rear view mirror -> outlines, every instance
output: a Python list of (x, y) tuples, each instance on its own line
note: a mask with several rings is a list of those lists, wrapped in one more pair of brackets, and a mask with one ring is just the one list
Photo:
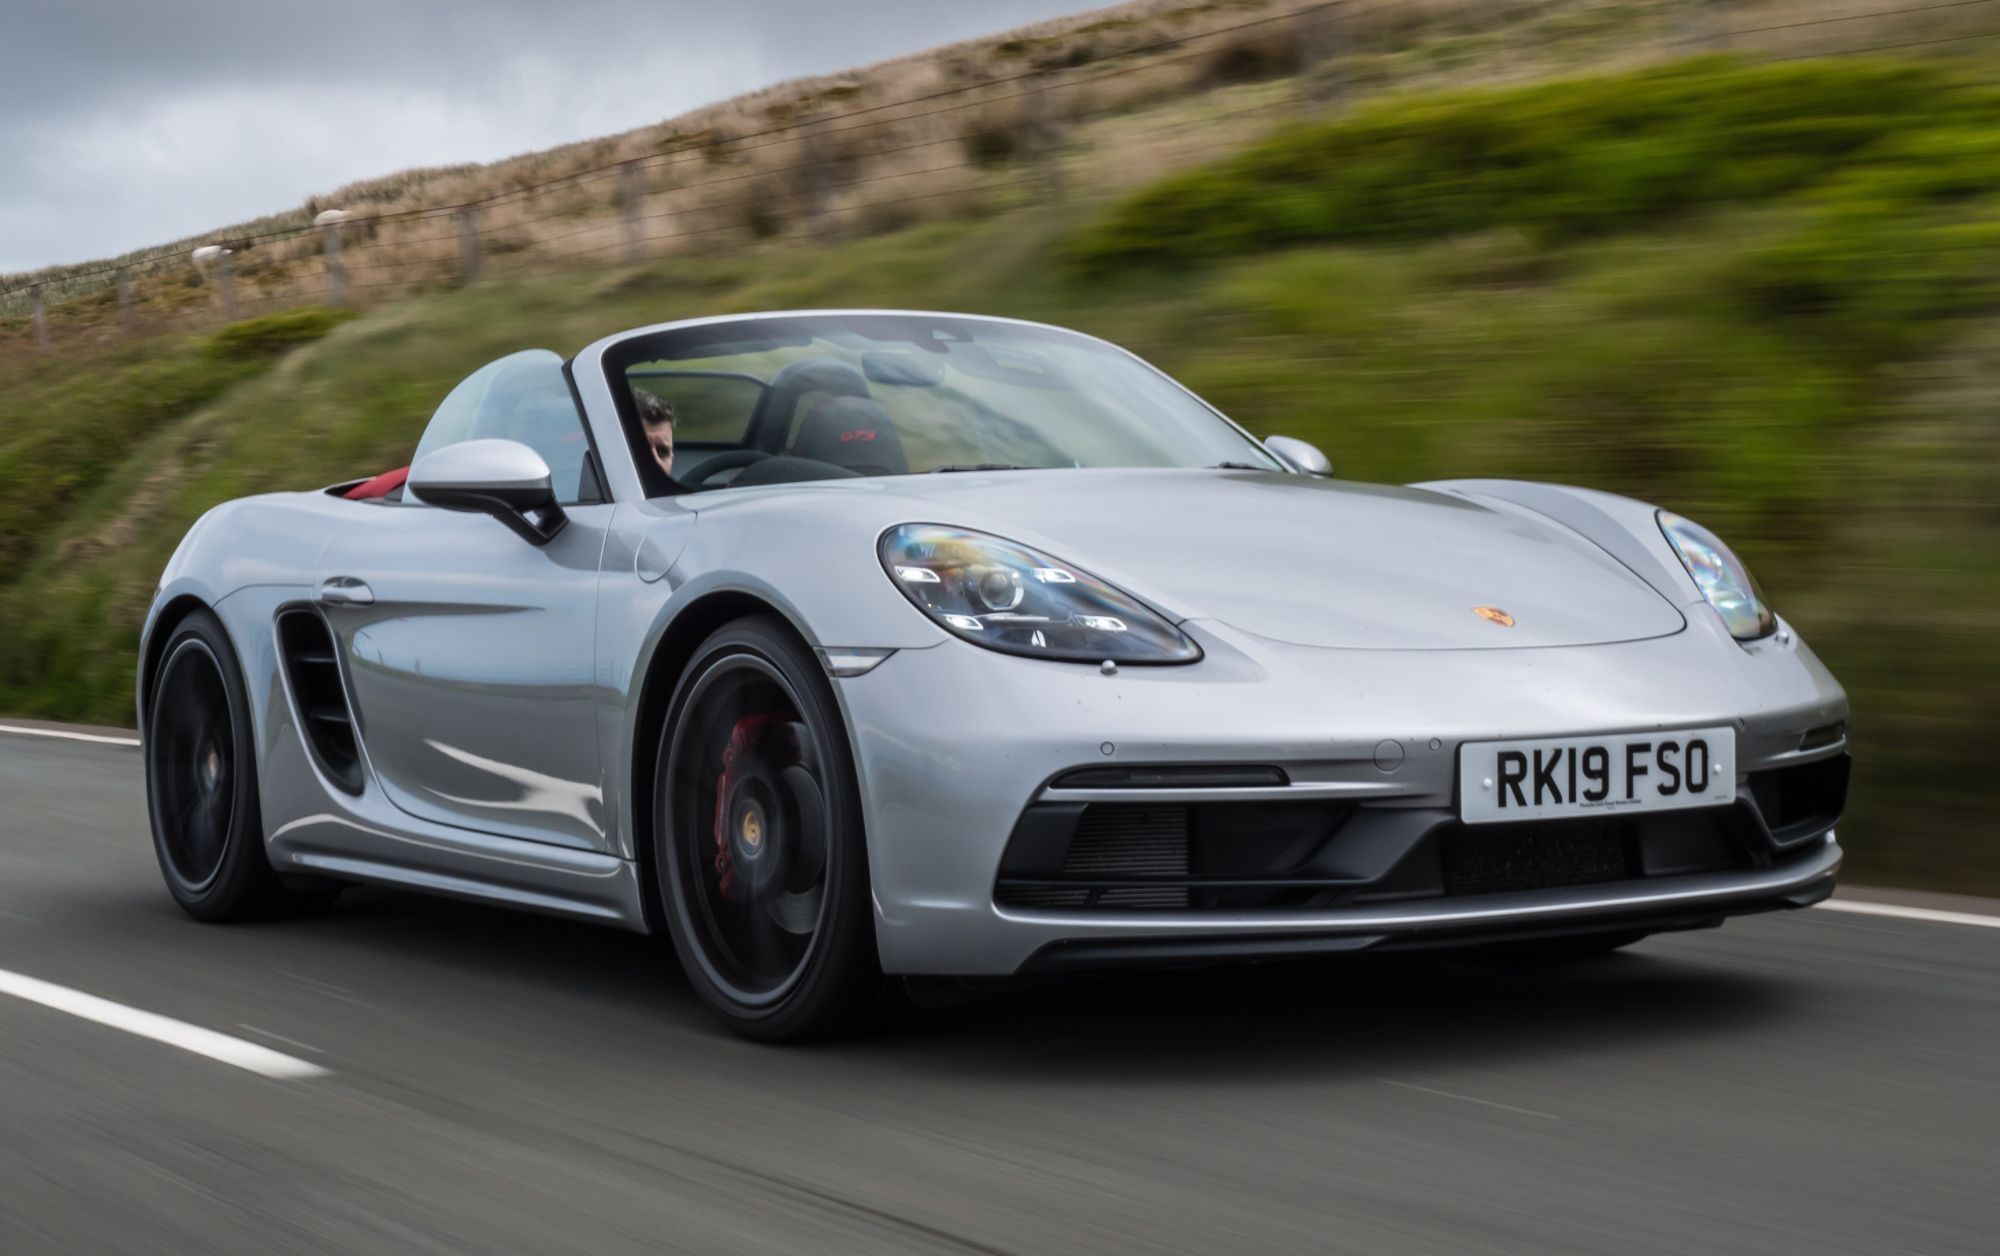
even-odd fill
[(420, 501), (441, 508), (490, 514), (534, 545), (544, 545), (560, 531), (567, 519), (555, 499), (549, 466), (536, 451), (523, 443), (501, 439), (476, 439), (445, 446), (419, 460), (411, 469), (406, 492)]
[(1264, 441), (1265, 448), (1295, 473), (1322, 478), (1331, 477), (1333, 473), (1330, 461), (1320, 449), (1304, 440), (1275, 434)]
[(870, 382), (888, 385), (923, 387), (933, 387), (943, 382), (948, 364), (942, 355), (921, 356), (916, 353), (888, 351), (866, 351), (861, 356), (862, 373)]

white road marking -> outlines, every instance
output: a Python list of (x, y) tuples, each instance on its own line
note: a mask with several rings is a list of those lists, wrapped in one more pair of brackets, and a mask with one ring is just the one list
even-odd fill
[(94, 743), (137, 747), (141, 745), (140, 738), (134, 737), (112, 736), (49, 728), (38, 728), (0, 724), (0, 732), (26, 736), (36, 736)]
[(1957, 924), (1988, 928), (2000, 928), (2000, 916), (1988, 915), (1840, 899), (1830, 899), (1817, 904), (1817, 908), (1860, 914), (1928, 922)]
[(324, 1050), (292, 1038), (239, 1021), (236, 1027), (267, 1038), (315, 1054), (324, 1054)]
[(0, 969), (0, 992), (213, 1059), (276, 1080), (301, 1080), (328, 1075), (324, 1068), (239, 1039), (28, 976)]
[(1564, 1119), (1556, 1115), (1454, 1092), (1383, 1077), (1383, 1083), (1390, 1085), (1435, 1096), (1448, 1098), (1548, 1120), (1559, 1121)]

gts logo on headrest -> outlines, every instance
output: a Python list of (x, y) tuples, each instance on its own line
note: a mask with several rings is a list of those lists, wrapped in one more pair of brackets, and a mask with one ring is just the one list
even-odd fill
[(839, 440), (844, 443), (855, 441), (861, 441), (865, 442), (874, 441), (877, 437), (877, 432), (873, 430), (855, 430), (842, 433)]

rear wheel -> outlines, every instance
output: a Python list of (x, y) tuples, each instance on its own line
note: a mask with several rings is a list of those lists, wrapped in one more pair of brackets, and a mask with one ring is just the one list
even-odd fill
[(149, 813), (156, 854), (167, 886), (177, 903), (193, 917), (218, 922), (296, 913), (330, 904), (337, 890), (289, 890), (270, 867), (264, 848), (249, 705), (237, 657), (218, 619), (202, 609), (183, 619), (174, 629), (162, 653), (149, 701), (144, 743)]
[(865, 848), (853, 767), (830, 689), (814, 657), (779, 620), (761, 616), (725, 626), (704, 642), (681, 681), (661, 734), (656, 771), (655, 865), (668, 925), (683, 965), (699, 993), (730, 1028), (753, 1038), (775, 1041), (829, 1036), (856, 1029), (883, 1004), (888, 986), (877, 957)]

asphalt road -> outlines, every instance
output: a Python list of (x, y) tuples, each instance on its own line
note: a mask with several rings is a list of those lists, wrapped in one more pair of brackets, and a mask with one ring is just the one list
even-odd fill
[(0, 967), (271, 1047), (329, 1071), (284, 1082), (0, 994), (0, 1252), (784, 1252), (1971, 1253), (2000, 1251), (2000, 930), (1809, 911), (1644, 943), (1628, 954), (1561, 972), (1519, 972), (1464, 958), (1363, 959), (1328, 968), (1153, 977), (1016, 995), (924, 1017), (874, 1040), (810, 1049), (760, 1049), (713, 1027), (660, 943), (635, 936), (387, 892), (355, 892), (319, 921), (248, 927), (203, 927), (173, 908), (152, 866), (135, 751), (0, 735)]

